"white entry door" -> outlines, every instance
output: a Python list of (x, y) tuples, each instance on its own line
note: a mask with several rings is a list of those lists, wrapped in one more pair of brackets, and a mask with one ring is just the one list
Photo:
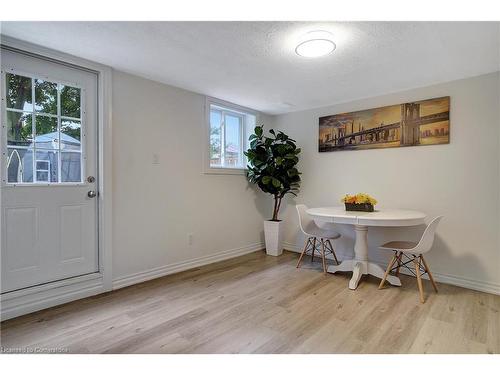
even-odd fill
[(1, 292), (5, 293), (38, 285), (98, 272), (99, 268), (98, 240), (97, 157), (97, 75), (92, 72), (18, 52), (1, 49), (1, 91), (2, 99), (1, 118), (2, 126), (1, 141), (2, 157), (1, 182)]

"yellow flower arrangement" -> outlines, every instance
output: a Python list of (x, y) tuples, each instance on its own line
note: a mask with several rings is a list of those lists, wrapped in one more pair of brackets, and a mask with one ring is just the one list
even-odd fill
[(341, 199), (341, 202), (345, 203), (360, 204), (364, 204), (368, 203), (373, 205), (374, 207), (377, 203), (377, 200), (369, 195), (365, 193), (359, 193), (355, 195), (351, 195), (347, 194)]

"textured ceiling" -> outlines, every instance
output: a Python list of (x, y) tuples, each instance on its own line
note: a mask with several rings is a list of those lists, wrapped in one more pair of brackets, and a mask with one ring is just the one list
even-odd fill
[[(500, 23), (439, 22), (192, 22), (2, 22), (3, 34), (99, 62), (130, 73), (274, 114), (322, 106), (481, 74), (499, 70)], [(338, 49), (332, 54), (319, 59), (308, 59), (297, 56), (293, 50), (303, 33), (319, 29), (332, 32)]]

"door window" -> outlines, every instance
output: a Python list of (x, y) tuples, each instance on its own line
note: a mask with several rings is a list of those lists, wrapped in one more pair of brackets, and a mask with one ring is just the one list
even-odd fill
[(81, 183), (83, 174), (82, 121), (82, 97), (80, 88), (52, 81), (10, 73), (6, 73), (5, 77), (7, 138), (7, 183), (14, 184), (47, 183), (51, 184), (68, 183)]

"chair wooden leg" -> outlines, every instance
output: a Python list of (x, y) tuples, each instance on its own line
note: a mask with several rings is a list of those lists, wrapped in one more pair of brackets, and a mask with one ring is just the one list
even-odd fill
[(323, 269), (323, 273), (326, 274), (326, 265), (325, 248), (325, 242), (322, 238), (321, 240), (321, 244), (322, 256)]
[(421, 256), (414, 258), (416, 276), (417, 278), (418, 290), (419, 288), (420, 301), (421, 303), (425, 303), (423, 287), (420, 271)]
[(400, 269), (402, 261), (402, 254), (404, 253), (400, 252), (399, 253), (397, 260), (398, 264), (395, 274), (396, 277), (399, 277)]
[(428, 275), (434, 290), (435, 290), (436, 294), (438, 291), (437, 286), (435, 282), (428, 266), (423, 256), (422, 255), (420, 256), (423, 264)]
[(302, 259), (306, 253), (307, 249), (311, 239), (308, 237), (305, 242), (304, 248), (299, 258), (298, 262), (296, 266), (296, 268), (299, 268), (301, 263)]
[(311, 261), (312, 262), (314, 261), (314, 257), (316, 249), (316, 237), (314, 237), (313, 240), (312, 250)]
[(385, 273), (379, 285), (379, 288), (377, 289), (382, 289), (383, 286), (385, 282), (387, 277), (389, 274), (391, 269), (397, 258), (396, 255), (394, 255), (389, 263)]
[(335, 251), (330, 241), (330, 240), (325, 241), (329, 244), (330, 250), (335, 260), (337, 266), (338, 265), (341, 263), (339, 263), (337, 258), (336, 255)]

